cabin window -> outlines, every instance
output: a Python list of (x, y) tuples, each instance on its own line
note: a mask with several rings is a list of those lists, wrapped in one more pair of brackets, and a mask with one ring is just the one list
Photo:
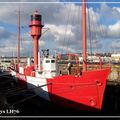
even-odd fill
[(52, 70), (51, 72), (56, 72), (56, 70)]
[(51, 63), (55, 63), (55, 60), (51, 60)]
[(38, 71), (38, 74), (42, 74), (42, 71)]
[(50, 63), (50, 60), (46, 60), (46, 63)]
[(41, 15), (31, 15), (31, 19), (32, 21), (35, 20), (41, 21)]

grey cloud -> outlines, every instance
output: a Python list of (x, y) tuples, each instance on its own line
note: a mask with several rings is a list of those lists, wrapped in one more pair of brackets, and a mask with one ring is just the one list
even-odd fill
[[(59, 32), (55, 31), (53, 34), (53, 29), (50, 29), (41, 39), (46, 42), (45, 47), (58, 48), (63, 46), (66, 50), (66, 47), (71, 47), (71, 51), (80, 50), (82, 47), (82, 36), (81, 27), (82, 29), (81, 22), (81, 6), (80, 6), (73, 4), (54, 3), (50, 4), (45, 3), (39, 4), (30, 4), (19, 3), (15, 4), (0, 4), (1, 9), (0, 14), (0, 21), (3, 21), (10, 24), (16, 25), (17, 28), (17, 11), (20, 6), (21, 10), (21, 25), (26, 26), (28, 26), (30, 22), (30, 15), (34, 12), (32, 11), (39, 10), (42, 15), (42, 24), (44, 24), (46, 28), (46, 24), (48, 24), (56, 26), (56, 27)], [(102, 36), (101, 29), (99, 26), (93, 26), (95, 27), (92, 32), (93, 35), (93, 48), (102, 48), (102, 45), (100, 41), (98, 40), (94, 41), (96, 39), (96, 33), (98, 37), (103, 38), (105, 39), (114, 36), (112, 37), (117, 37), (110, 34), (108, 34), (109, 29), (108, 28), (109, 24), (108, 26), (102, 24), (103, 34)], [(94, 9), (90, 8), (90, 10), (92, 13), (94, 17), (94, 21), (96, 25), (98, 21), (99, 23), (100, 21), (101, 13), (104, 11), (108, 11), (106, 12), (111, 13), (110, 10), (112, 10), (112, 9), (107, 6), (100, 6), (106, 8), (102, 8), (97, 11), (94, 11)], [(68, 25), (71, 25), (71, 33), (75, 35), (70, 35), (60, 34), (59, 26), (64, 26), (63, 29), (64, 31)], [(24, 47), (23, 47), (23, 54), (27, 54), (29, 51), (33, 52), (31, 51), (33, 50), (29, 50), (28, 44), (26, 43), (28, 46)], [(9, 40), (15, 41), (17, 37), (14, 36), (13, 38), (10, 37), (14, 35), (9, 35), (13, 33), (6, 33), (8, 34), (10, 38)], [(89, 39), (89, 29), (87, 24), (87, 39)], [(112, 14), (112, 18), (116, 13), (116, 10), (113, 9)], [(1, 38), (6, 37), (5, 35), (0, 32)], [(29, 38), (26, 37), (26, 39), (32, 39), (28, 37)], [(7, 39), (7, 41), (8, 43), (8, 39), (6, 38), (3, 39)], [(27, 0), (22, 0), (25, 1), (29, 1)], [(88, 43), (88, 47), (89, 49), (89, 45)], [(26, 49), (26, 51), (24, 51), (24, 49)], [(105, 18), (103, 19), (106, 19), (106, 15)], [(55, 39), (58, 38), (58, 40)], [(64, 40), (65, 37), (65, 42)]]
[(113, 40), (113, 41), (110, 47), (114, 49), (116, 49), (120, 50), (120, 40)]
[(12, 34), (4, 29), (6, 28), (0, 27), (0, 39), (6, 39), (10, 37), (11, 35)]
[(16, 0), (18, 1), (14, 0), (0, 0), (0, 2), (58, 2), (60, 0)]

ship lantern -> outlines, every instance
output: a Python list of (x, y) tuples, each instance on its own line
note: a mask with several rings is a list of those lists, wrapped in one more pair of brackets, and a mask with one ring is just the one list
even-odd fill
[(41, 18), (42, 16), (37, 12), (39, 11), (35, 11), (31, 16), (31, 19), (29, 27), (30, 27), (30, 33), (33, 39), (34, 43), (34, 66), (36, 67), (38, 64), (38, 41), (41, 35), (42, 31), (43, 24), (42, 26), (41, 22)]

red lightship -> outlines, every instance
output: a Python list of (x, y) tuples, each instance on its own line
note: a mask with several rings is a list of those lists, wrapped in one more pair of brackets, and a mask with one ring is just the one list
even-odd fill
[(37, 11), (32, 14), (34, 15), (31, 15), (30, 29), (30, 33), (33, 39), (34, 43), (34, 65), (31, 65), (29, 59), (27, 66), (22, 67), (19, 63), (17, 67), (11, 70), (11, 74), (15, 77), (17, 77), (19, 81), (22, 85), (27, 85), (28, 89), (32, 89), (33, 88), (34, 93), (43, 98), (51, 102), (61, 105), (61, 106), (70, 107), (83, 110), (101, 110), (102, 106), (102, 105), (106, 83), (107, 78), (110, 71), (110, 68), (101, 69), (97, 70), (87, 71), (86, 58), (86, 1), (82, 0), (82, 36), (83, 56), (83, 68), (82, 75), (80, 75), (79, 70), (78, 70), (76, 75), (61, 75), (59, 71), (57, 63), (55, 58), (49, 57), (45, 57), (41, 60), (41, 64), (39, 64), (38, 49), (38, 41), (41, 35), (42, 27), (43, 27), (41, 23), (41, 16)]

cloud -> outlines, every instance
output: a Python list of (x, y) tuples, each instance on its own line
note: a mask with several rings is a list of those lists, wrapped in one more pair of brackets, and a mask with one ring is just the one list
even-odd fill
[(7, 31), (6, 30), (4, 27), (0, 26), (0, 37), (1, 39), (5, 39), (10, 37), (11, 33)]
[(8, 55), (12, 53), (10, 52), (16, 51), (15, 44), (16, 46), (16, 35), (12, 32), (6, 30), (5, 27), (1, 26), (0, 27), (0, 54), (3, 55)]
[(60, 0), (44, 0), (46, 1), (42, 0), (29, 0), (31, 1), (25, 0), (16, 0), (18, 1), (14, 0), (0, 0), (0, 2), (58, 2)]
[(116, 39), (118, 40), (115, 40), (112, 42), (110, 47), (114, 49), (116, 49), (120, 50), (120, 39)]
[(120, 37), (120, 21), (118, 21), (118, 22), (112, 25), (109, 25), (108, 28), (108, 36), (111, 37), (116, 38)]
[(0, 39), (0, 43), (3, 45), (0, 47), (0, 55), (2, 56), (6, 56), (4, 55), (8, 56), (12, 56), (14, 52), (14, 55), (18, 54), (17, 53), (17, 45), (16, 36), (13, 34), (12, 33), (9, 37), (9, 38), (4, 39), (6, 38)]
[(87, 17), (89, 13), (89, 15), (90, 19), (89, 17), (90, 20), (90, 22), (89, 20), (90, 24), (94, 24), (92, 23), (96, 24), (100, 19), (100, 14), (94, 11), (92, 7), (91, 6), (88, 10), (87, 8)]
[(55, 36), (55, 41), (62, 41), (62, 39), (60, 39), (64, 36), (69, 37), (74, 37), (74, 32), (73, 34), (72, 28), (75, 26), (69, 25), (66, 27), (66, 25), (58, 25), (50, 24), (46, 24), (46, 27), (49, 28), (50, 28), (50, 34)]
[(66, 53), (66, 51), (69, 52), (76, 53), (76, 50), (72, 48), (70, 48), (66, 46), (59, 46), (59, 49), (56, 48), (56, 50), (59, 50), (57, 51), (62, 50), (62, 53)]
[[(78, 5), (73, 3), (71, 4), (55, 3), (49, 4), (45, 3), (39, 4), (30, 4), (18, 3), (14, 4), (10, 3), (10, 4), (5, 3), (5, 4), (1, 3), (0, 6), (1, 9), (0, 14), (0, 23), (9, 24), (16, 27), (17, 29), (17, 24), (18, 18), (17, 13), (19, 6), (21, 9), (21, 25), (23, 26), (27, 26), (26, 29), (27, 33), (29, 31), (28, 27), (30, 22), (30, 15), (36, 10), (40, 11), (42, 15), (42, 23), (46, 26), (43, 28), (50, 28), (40, 39), (40, 46), (47, 48), (51, 48), (60, 49), (65, 51), (68, 50), (72, 52), (83, 49), (82, 48), (82, 30), (81, 17), (82, 19), (81, 10), (81, 6)], [(102, 3), (100, 7), (101, 8), (93, 9), (93, 7), (87, 8), (87, 16), (88, 14), (88, 9), (90, 13), (90, 19), (92, 38), (92, 43), (93, 49), (100, 48), (102, 48), (104, 43), (105, 43), (105, 39), (112, 38), (115, 40), (119, 37), (120, 37), (120, 33), (119, 31), (120, 27), (120, 23), (119, 19), (120, 15), (120, 8), (118, 7), (111, 7), (106, 4)], [(10, 44), (9, 47), (11, 50), (12, 48), (14, 42), (15, 43), (17, 47), (17, 31), (13, 31), (12, 28), (8, 30), (8, 28), (3, 26), (0, 27), (0, 41), (3, 45), (0, 48), (5, 47), (6, 47), (5, 50), (7, 50), (7, 44), (11, 43)], [(33, 49), (32, 51), (33, 46), (32, 37), (29, 36), (31, 35), (25, 35), (25, 31), (21, 33), (21, 35), (23, 39), (22, 41), (21, 54), (32, 54)], [(89, 25), (87, 23), (87, 39), (89, 40)], [(90, 47), (89, 45), (89, 41), (88, 42), (88, 48)], [(0, 50), (0, 54), (1, 53), (6, 51), (2, 51), (2, 52)], [(20, 0), (23, 1), (29, 1), (27, 0)], [(88, 23), (88, 15), (87, 17), (87, 21)], [(110, 41), (109, 45), (109, 47), (111, 43)], [(14, 48), (13, 50), (15, 52), (16, 52)], [(13, 43), (9, 42), (12, 41)], [(54, 0), (57, 1), (59, 0)]]

